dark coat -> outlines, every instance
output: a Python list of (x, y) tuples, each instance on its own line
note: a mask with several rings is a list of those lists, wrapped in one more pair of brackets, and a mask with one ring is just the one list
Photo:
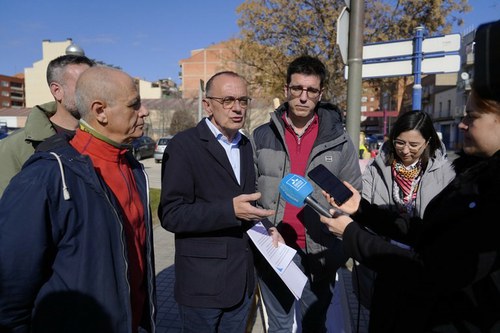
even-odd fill
[[(62, 326), (64, 320), (83, 331), (123, 333), (131, 331), (132, 321), (127, 251), (121, 208), (113, 194), (96, 172), (89, 157), (80, 154), (65, 141), (52, 150), (60, 157), (61, 164), (48, 152), (36, 152), (26, 163), (20, 173), (13, 178), (0, 201), (0, 331), (28, 332), (33, 318), (40, 320), (44, 328), (51, 327), (47, 321), (54, 319), (52, 324)], [(149, 306), (145, 309), (142, 326), (154, 333), (155, 311), (155, 281), (151, 218), (147, 181), (143, 167), (130, 154), (129, 159), (144, 209), (146, 225), (146, 265), (147, 301)], [(64, 199), (63, 180), (65, 180), (70, 196), (69, 200)], [(53, 310), (58, 316), (44, 314)]]
[(177, 134), (171, 140), (164, 153), (162, 168), (162, 189), (159, 216), (163, 227), (175, 234), (175, 299), (179, 304), (195, 307), (225, 308), (233, 306), (242, 300), (245, 295), (250, 296), (254, 289), (254, 279), (253, 256), (246, 232), (252, 224), (236, 218), (233, 206), (233, 198), (242, 194), (249, 194), (255, 192), (255, 175), (253, 167), (252, 150), (249, 140), (244, 136), (240, 142), (241, 174), (241, 186), (237, 182), (226, 154), (223, 148), (214, 136), (203, 119), (196, 127)]
[[(284, 103), (275, 112), (271, 113), (269, 122), (260, 126), (253, 131), (254, 155), (255, 167), (257, 171), (257, 190), (263, 194), (257, 203), (264, 208), (276, 210), (276, 215), (273, 219), (277, 227), (283, 218), (286, 201), (282, 197), (279, 201), (279, 185), (283, 177), (291, 171), (290, 156), (285, 141), (285, 126), (282, 116), (289, 108), (288, 103)], [(307, 164), (304, 176), (308, 179), (307, 173), (321, 164), (342, 180), (347, 181), (361, 191), (362, 180), (359, 165), (358, 151), (352, 143), (344, 128), (342, 120), (342, 113), (338, 107), (330, 103), (320, 102), (317, 106), (316, 112), (319, 118), (318, 134), (311, 151), (307, 153)], [(336, 270), (346, 262), (347, 258), (342, 251), (339, 239), (330, 233), (327, 229), (319, 220), (319, 215), (312, 209), (306, 205), (303, 210), (303, 219), (306, 231), (306, 246), (308, 255), (308, 268), (312, 277), (320, 279), (326, 276), (333, 283), (336, 275), (330, 273)], [(310, 181), (314, 189), (312, 196), (327, 208), (328, 204), (321, 193), (321, 189), (314, 181)]]
[(414, 252), (400, 249), (362, 230), (357, 223), (349, 224), (344, 234), (344, 249), (353, 257), (375, 270), (382, 271), (391, 265), (399, 267), (400, 274), (394, 287), (397, 298), (384, 299), (382, 295), (373, 301), (370, 328), (372, 332), (500, 332), (500, 229), (496, 212), (500, 201), (500, 151), (488, 159), (478, 159), (465, 156), (456, 160), (455, 167), (458, 176), (438, 195), (428, 205), (422, 221), (409, 221), (406, 226), (400, 219), (396, 229), (392, 223), (376, 232), (396, 234), (397, 228), (410, 236), (403, 240), (415, 246)]

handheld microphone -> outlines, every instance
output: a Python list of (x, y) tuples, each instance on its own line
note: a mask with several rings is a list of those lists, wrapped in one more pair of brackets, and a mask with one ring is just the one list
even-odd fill
[(316, 211), (319, 214), (331, 218), (332, 216), (327, 208), (323, 207), (320, 203), (311, 196), (314, 190), (312, 184), (307, 181), (304, 177), (294, 174), (287, 174), (281, 181), (279, 186), (279, 190), (283, 198), (289, 203), (297, 207), (302, 207), (306, 204)]

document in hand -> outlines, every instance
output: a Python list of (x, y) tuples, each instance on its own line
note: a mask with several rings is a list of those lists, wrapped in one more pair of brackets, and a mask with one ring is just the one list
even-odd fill
[(307, 281), (307, 278), (297, 265), (292, 260), (296, 252), (297, 251), (285, 244), (279, 243), (277, 248), (273, 246), (271, 237), (262, 223), (258, 222), (250, 229), (247, 232), (250, 238), (258, 249), (290, 290), (297, 300), (300, 299), (304, 287)]

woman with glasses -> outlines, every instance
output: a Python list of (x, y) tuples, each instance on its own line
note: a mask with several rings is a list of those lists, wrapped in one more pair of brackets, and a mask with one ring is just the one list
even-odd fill
[[(394, 124), (387, 140), (381, 147), (380, 152), (370, 165), (368, 165), (363, 174), (363, 190), (362, 195), (367, 201), (380, 207), (410, 217), (417, 217), (422, 218), (426, 207), (430, 200), (442, 190), (456, 175), (446, 156), (445, 148), (434, 129), (431, 118), (424, 112), (408, 112), (401, 115)], [(378, 274), (363, 265), (359, 265), (353, 276), (354, 287), (358, 287), (358, 299), (366, 308), (370, 308), (373, 298), (373, 310), (371, 310), (372, 326), (385, 325), (384, 321), (379, 323), (377, 309), (379, 309), (378, 303), (390, 302), (398, 295), (393, 295), (394, 290), (394, 284), (399, 283), (397, 269)], [(409, 245), (384, 237), (392, 243), (404, 248), (409, 248)]]
[[(386, 313), (384, 330), (375, 329), (370, 322), (370, 331), (386, 332), (500, 332), (500, 245), (498, 208), (500, 200), (500, 95), (486, 98), (473, 88), (466, 107), (466, 114), (458, 126), (463, 134), (463, 154), (453, 162), (456, 178), (427, 205), (423, 220), (402, 221), (401, 217), (385, 214), (374, 205), (370, 205), (357, 194), (342, 206), (343, 211), (352, 215), (339, 215), (332, 219), (321, 218), (322, 222), (327, 224), (330, 231), (343, 238), (343, 249), (352, 257), (380, 272), (397, 268), (400, 272), (400, 283), (393, 287), (399, 296), (393, 303), (372, 304), (372, 310), (377, 309), (378, 314)], [(387, 242), (367, 232), (363, 227), (368, 227), (381, 233), (409, 241), (412, 249), (403, 249)]]
[(432, 121), (428, 114), (424, 112), (408, 112), (401, 115), (394, 124), (389, 135), (389, 140), (384, 143), (379, 154), (363, 173), (363, 197), (370, 202), (407, 215), (421, 217), (429, 201), (438, 193), (453, 179), (455, 174), (451, 165), (446, 156), (445, 148), (434, 129)]

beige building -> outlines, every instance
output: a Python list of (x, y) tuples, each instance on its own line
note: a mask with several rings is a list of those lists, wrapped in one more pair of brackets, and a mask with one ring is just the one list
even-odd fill
[[(54, 100), (50, 92), (46, 79), (46, 71), (50, 61), (60, 56), (70, 53), (75, 46), (69, 37), (66, 41), (58, 42), (53, 42), (49, 40), (44, 40), (42, 43), (42, 59), (34, 63), (32, 67), (25, 68), (24, 72), (25, 76), (25, 106), (29, 108), (41, 104)], [(159, 84), (155, 84), (141, 79), (136, 79), (136, 84), (138, 85), (141, 96), (144, 99), (153, 99), (162, 97), (162, 90)]]
[(142, 99), (158, 99), (162, 98), (162, 90), (159, 84), (154, 83), (140, 79), (136, 79), (136, 85), (137, 83), (139, 87), (139, 91), (141, 98)]
[(72, 43), (72, 39), (67, 39), (66, 41), (58, 42), (52, 42), (49, 40), (44, 40), (42, 43), (42, 59), (34, 63), (32, 67), (28, 67), (24, 69), (25, 77), (25, 93), (26, 107), (33, 107), (37, 105), (52, 101), (53, 97), (50, 92), (46, 79), (46, 72), (48, 64), (51, 60), (65, 54), (66, 50)]

